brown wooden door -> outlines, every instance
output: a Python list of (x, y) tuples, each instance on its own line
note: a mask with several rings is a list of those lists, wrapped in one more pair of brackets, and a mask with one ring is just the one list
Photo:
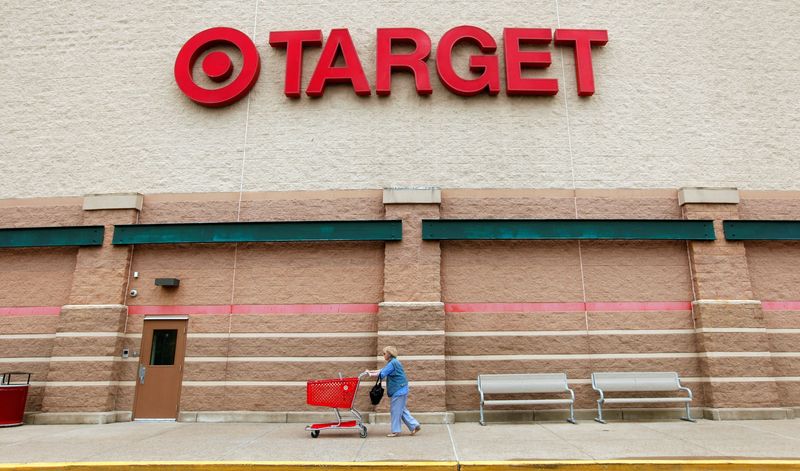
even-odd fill
[(133, 415), (135, 419), (177, 419), (179, 405), (186, 338), (186, 320), (145, 320), (142, 336), (141, 354), (138, 365)]

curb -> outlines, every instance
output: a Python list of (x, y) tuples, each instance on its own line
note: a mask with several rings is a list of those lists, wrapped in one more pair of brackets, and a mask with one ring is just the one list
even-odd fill
[(95, 471), (100, 470), (123, 471), (153, 471), (176, 470), (199, 471), (230, 471), (253, 470), (278, 471), (316, 471), (323, 469), (338, 471), (491, 471), (564, 470), (575, 471), (586, 470), (609, 471), (649, 470), (672, 471), (753, 470), (765, 471), (778, 470), (800, 470), (800, 460), (564, 460), (554, 461), (476, 461), (454, 462), (450, 461), (434, 462), (236, 462), (83, 462), (0, 464), (0, 470), (31, 471)]

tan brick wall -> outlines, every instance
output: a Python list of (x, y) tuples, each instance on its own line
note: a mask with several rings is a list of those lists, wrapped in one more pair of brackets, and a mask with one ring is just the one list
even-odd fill
[(578, 331), (586, 330), (586, 316), (584, 312), (497, 312), (465, 313), (451, 312), (446, 315), (446, 323), (447, 331), (490, 331), (499, 329), (504, 330), (537, 331), (535, 330)]
[[(58, 331), (51, 356), (58, 358), (50, 361), (41, 411), (48, 412), (115, 411), (117, 386), (115, 382), (121, 380), (128, 363), (134, 365), (133, 361), (121, 361), (120, 354), (125, 341), (118, 335), (123, 333), (127, 315), (127, 307), (120, 305), (102, 305), (98, 306), (68, 305), (62, 308), (59, 318)], [(60, 383), (93, 382), (109, 384), (102, 386), (66, 386)], [(81, 357), (98, 357), (90, 362)], [(105, 293), (114, 293), (111, 289), (105, 287)], [(101, 334), (94, 337), (87, 337), (93, 333)], [(105, 336), (110, 333), (117, 336)]]
[(581, 277), (581, 258), (587, 301), (683, 301), (692, 299), (686, 245), (680, 242), (637, 242), (600, 241), (582, 242), (579, 256), (577, 241), (449, 241), (442, 243), (442, 266), (443, 294), (445, 302), (579, 302), (583, 300)]
[[(134, 252), (132, 270), (139, 272), (139, 278), (131, 281), (130, 288), (139, 289), (139, 296), (128, 300), (130, 305), (197, 305), (236, 304), (377, 303), (381, 298), (383, 275), (383, 243), (342, 242), (338, 243), (249, 244), (206, 245), (137, 246)], [(174, 277), (182, 280), (178, 289), (166, 289), (154, 285), (154, 278)]]
[(387, 301), (420, 302), (440, 302), (442, 298), (441, 291), (441, 250), (438, 242), (422, 241), (422, 219), (439, 219), (440, 209), (437, 204), (392, 204), (386, 206), (385, 220), (403, 220), (403, 241), (386, 242), (384, 260), (384, 275), (383, 298)]
[(704, 389), (705, 393), (705, 400), (707, 405), (717, 408), (754, 408), (765, 407), (769, 408), (781, 405), (781, 402), (775, 398), (779, 393), (774, 381), (757, 382), (723, 383), (711, 381)]
[(663, 329), (690, 329), (694, 328), (694, 323), (691, 312), (685, 311), (650, 311), (646, 312), (591, 312), (587, 313), (587, 320), (590, 329), (595, 330), (637, 329), (644, 330), (652, 329), (656, 330)]
[(636, 241), (627, 242), (615, 241), (583, 241), (581, 245), (581, 249), (587, 301), (641, 301), (645, 302), (660, 301), (689, 301), (692, 295), (686, 244), (682, 242)]
[(381, 190), (367, 190), (261, 192), (245, 193), (240, 196), (238, 192), (218, 193), (146, 194), (139, 222), (143, 224), (166, 223), (192, 223), (215, 222), (260, 221), (337, 220), (359, 220), (382, 219), (384, 212)]
[(739, 220), (738, 205), (726, 204), (688, 204), (683, 207), (684, 218), (691, 220), (713, 220), (716, 237), (716, 241), (697, 241), (689, 244), (693, 270), (696, 299), (724, 299), (743, 300), (754, 299), (748, 269), (744, 242), (726, 242), (722, 225), (723, 220)]
[(578, 217), (584, 219), (680, 219), (680, 210), (678, 205), (677, 192), (673, 190), (583, 190), (579, 189), (575, 191)]
[(66, 303), (69, 295), (76, 264), (77, 248), (65, 247), (0, 249), (0, 306), (16, 307), (23, 306), (60, 306)]
[(608, 190), (526, 189), (443, 189), (442, 194), (442, 218), (453, 219), (509, 218), (568, 219), (578, 217), (582, 219), (675, 219), (680, 217), (676, 190)]
[(13, 335), (20, 334), (52, 334), (56, 332), (58, 323), (58, 315), (38, 315), (36, 316), (0, 316), (0, 333)]
[[(46, 338), (8, 338), (0, 340), (0, 358), (10, 358), (14, 357), (21, 358), (28, 358), (32, 357), (41, 358), (50, 358), (54, 340), (53, 336)], [(1, 372), (5, 372), (5, 366)]]
[[(377, 327), (378, 333), (376, 355), (383, 357), (383, 348), (390, 345), (396, 347), (409, 381), (436, 381), (443, 382), (447, 379), (445, 355), (446, 351), (446, 339), (444, 334), (446, 317), (443, 303), (385, 302), (380, 305), (377, 317), (378, 322)], [(421, 411), (446, 411), (445, 385), (439, 386), (412, 386), (409, 393), (409, 407)], [(377, 411), (388, 412), (388, 401), (377, 406)], [(431, 359), (407, 358), (407, 356), (430, 355)], [(384, 361), (378, 361), (378, 367), (384, 366)]]
[(795, 301), (800, 300), (800, 272), (797, 268), (800, 264), (800, 245), (795, 241), (786, 242), (770, 241), (755, 241), (745, 243), (747, 254), (748, 269), (751, 277), (754, 294), (756, 299), (772, 301)]
[(89, 412), (108, 411), (115, 410), (115, 397), (117, 386), (110, 385), (108, 386), (47, 386), (45, 389), (45, 395), (42, 408), (44, 412), (54, 411), (61, 412)]
[(741, 201), (739, 205), (739, 212), (742, 220), (800, 220), (800, 192), (794, 191), (741, 191)]
[(227, 356), (236, 357), (313, 357), (317, 356), (348, 357), (369, 357), (374, 355), (376, 350), (376, 337), (306, 337), (284, 338), (269, 337), (263, 338), (243, 338), (239, 337), (221, 338), (194, 338), (190, 336), (187, 342), (186, 357), (223, 357)]
[(132, 251), (132, 246), (117, 246), (111, 245), (114, 231), (113, 224), (133, 224), (136, 220), (136, 210), (101, 210), (99, 211), (85, 211), (83, 225), (105, 225), (104, 241), (102, 247), (82, 247), (78, 253), (68, 304), (77, 305), (91, 305), (120, 304), (124, 303), (126, 296), (126, 289)]
[(81, 225), (83, 221), (82, 197), (36, 198), (14, 199), (0, 199), (0, 227), (6, 228), (17, 227), (40, 227), (63, 226), (74, 226)]
[(572, 241), (442, 241), (442, 293), (444, 302), (566, 302), (583, 300), (580, 263), (577, 243)]
[[(482, 217), (550, 217), (577, 208), (581, 217), (620, 217), (675, 218), (679, 213), (674, 191), (448, 190), (441, 205), (399, 205), (383, 208), (378, 191), (245, 194), (241, 218), (290, 220), (295, 207), (298, 219), (404, 219), (404, 243), (335, 243), (139, 246), (133, 250), (131, 271), (139, 271), (141, 277), (131, 281), (141, 294), (127, 301), (133, 305), (322, 304), (381, 304), (377, 313), (315, 313), (191, 314), (181, 410), (308, 410), (301, 385), (245, 385), (238, 382), (303, 382), (382, 366), (375, 357), (384, 345), (396, 345), (412, 382), (411, 406), (414, 411), (469, 410), (478, 406), (475, 385), (443, 383), (473, 381), (478, 374), (490, 372), (567, 372), (579, 395), (578, 407), (594, 407), (595, 394), (585, 383), (593, 371), (678, 370), (698, 396), (693, 405), (715, 407), (771, 407), (798, 404), (797, 385), (780, 377), (800, 376), (795, 356), (769, 357), (768, 351), (794, 353), (797, 334), (762, 331), (690, 333), (695, 328), (791, 329), (800, 327), (796, 312), (763, 310), (756, 304), (697, 303), (693, 319), (691, 311), (487, 312), (446, 312), (442, 303), (582, 302), (581, 264), (588, 302), (685, 301), (692, 299), (686, 243), (676, 242), (581, 242), (579, 255), (577, 242), (536, 241), (456, 242), (420, 242), (421, 218), (473, 216), (481, 207)], [(64, 411), (131, 410), (137, 362), (115, 360), (122, 348), (140, 349), (143, 314), (126, 316), (118, 307), (105, 312), (69, 305), (60, 316), (0, 316), (0, 334), (123, 332), (125, 337), (62, 336), (29, 340), (13, 338), (0, 344), (0, 357), (41, 357), (45, 362), (10, 364), (35, 371), (34, 381), (54, 383), (31, 396), (28, 410)], [(792, 243), (751, 243), (735, 245), (720, 240), (713, 244), (693, 243), (697, 296), (745, 294), (751, 276), (754, 299), (799, 300), (792, 269), (796, 249)], [(127, 255), (117, 248), (63, 250), (55, 266), (73, 276), (86, 276), (66, 288), (92, 301), (117, 299), (127, 282)], [(140, 222), (205, 221), (226, 216), (239, 202), (229, 194), (147, 196)], [(48, 265), (57, 249), (35, 249), (21, 258), (17, 249), (0, 271)], [(726, 205), (689, 210), (689, 217), (736, 218), (735, 211)], [(131, 213), (87, 212), (86, 223), (130, 220)], [(170, 291), (153, 286), (153, 277), (181, 277), (181, 288)], [(728, 292), (723, 290), (727, 277), (741, 275), (741, 258), (748, 278)], [(567, 331), (554, 335), (491, 335), (497, 331)], [(96, 267), (116, 269), (113, 280), (100, 283)], [(508, 359), (460, 360), (459, 356), (512, 355)], [(339, 334), (333, 337), (273, 336), (278, 333)], [(75, 381), (109, 382), (109, 386), (62, 386)], [(50, 296), (59, 279), (53, 278), (38, 296)], [(97, 395), (79, 400), (67, 397), (70, 390)], [(84, 356), (108, 357), (108, 361), (68, 360)], [(276, 360), (285, 357), (313, 357), (314, 361)], [(513, 359), (514, 355), (542, 355), (541, 359)], [(474, 332), (474, 336), (446, 335), (442, 332)], [(779, 382), (759, 380), (774, 375)], [(353, 332), (370, 336), (346, 337)]]
[[(202, 305), (229, 304), (232, 298), (231, 291), (233, 287), (234, 260), (236, 249), (235, 244), (188, 244), (184, 245), (140, 245), (135, 247), (130, 271), (139, 273), (139, 279), (129, 279), (129, 289), (137, 289), (139, 293), (135, 298), (127, 297), (127, 305)], [(165, 277), (181, 279), (178, 289), (171, 289), (155, 286), (154, 279)]]
[(382, 297), (384, 264), (383, 260), (384, 244), (379, 242), (343, 242), (339, 243), (276, 244), (240, 244), (237, 257), (234, 304), (379, 303)]

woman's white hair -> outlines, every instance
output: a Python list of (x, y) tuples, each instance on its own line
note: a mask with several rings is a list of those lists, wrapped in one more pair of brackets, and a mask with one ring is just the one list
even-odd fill
[(397, 358), (398, 354), (398, 351), (396, 347), (392, 346), (387, 346), (383, 348), (383, 353), (387, 353), (393, 357)]

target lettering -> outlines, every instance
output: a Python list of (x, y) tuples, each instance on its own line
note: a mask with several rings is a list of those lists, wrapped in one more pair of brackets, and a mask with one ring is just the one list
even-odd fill
[[(496, 95), (501, 91), (500, 69), (501, 65), (497, 52), (498, 44), (490, 33), (476, 26), (458, 26), (448, 31), (441, 37), (437, 47), (435, 66), (429, 66), (432, 44), (430, 37), (422, 30), (414, 28), (379, 28), (376, 33), (375, 92), (382, 97), (390, 95), (394, 74), (411, 74), (418, 95), (429, 95), (433, 92), (430, 67), (434, 67), (437, 76), (446, 89), (459, 96)], [(260, 58), (256, 47), (247, 35), (235, 29), (219, 27), (209, 29), (195, 35), (183, 46), (175, 62), (175, 79), (181, 91), (198, 104), (214, 107), (230, 105), (244, 97), (256, 83), (260, 70)], [(552, 62), (550, 51), (546, 49), (551, 43), (573, 49), (578, 96), (591, 96), (595, 91), (592, 49), (608, 43), (607, 30), (563, 29), (531, 28), (504, 28), (503, 35), (505, 90), (507, 95), (556, 95), (559, 89), (557, 78), (532, 78), (523, 76), (526, 69), (547, 69)], [(302, 68), (304, 54), (308, 48), (323, 48), (305, 90), (308, 97), (322, 97), (329, 84), (347, 84), (359, 96), (371, 96), (372, 88), (348, 29), (332, 29), (324, 42), (322, 30), (275, 31), (270, 33), (268, 43), (275, 49), (285, 50), (284, 93), (287, 97), (298, 98), (303, 94)], [(242, 67), (234, 72), (230, 58), (222, 51), (211, 52), (203, 58), (202, 71), (214, 82), (226, 82), (235, 74), (235, 78), (218, 88), (209, 89), (197, 85), (192, 76), (193, 67), (200, 56), (217, 45), (235, 46), (242, 54)], [(476, 49), (477, 53), (470, 55), (467, 70), (460, 70), (453, 64), (453, 49), (462, 45)], [(408, 53), (395, 50), (402, 44)], [(541, 49), (530, 50), (531, 44)]]

